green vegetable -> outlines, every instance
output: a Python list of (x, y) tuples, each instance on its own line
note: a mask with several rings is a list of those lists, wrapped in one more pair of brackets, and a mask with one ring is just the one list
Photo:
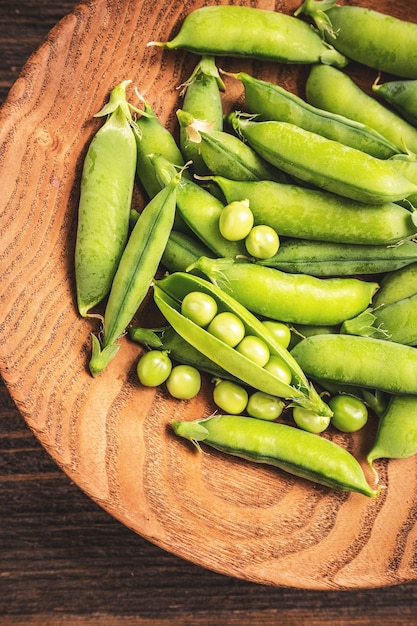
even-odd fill
[(184, 364), (174, 366), (166, 382), (167, 389), (171, 396), (177, 399), (186, 400), (192, 399), (194, 397), (199, 393), (201, 386), (201, 376), (199, 371), (195, 367)]
[(279, 248), (280, 242), (278, 235), (272, 227), (264, 224), (260, 224), (253, 227), (245, 239), (245, 245), (248, 253), (257, 259), (267, 259), (273, 257), (277, 252)]
[(318, 34), (306, 23), (286, 14), (250, 7), (227, 5), (229, 6), (207, 6), (196, 9), (187, 15), (178, 34), (169, 42), (151, 42), (147, 45), (155, 45), (173, 50), (184, 49), (199, 54), (208, 54), (218, 56), (240, 56), (287, 63), (313, 63), (317, 62), (334, 63), (343, 67), (346, 63), (345, 57), (323, 42)]
[(396, 169), (389, 160), (378, 159), (361, 151), (303, 129), (293, 124), (275, 121), (255, 122), (239, 113), (232, 113), (229, 118), (236, 132), (241, 134), (258, 154), (267, 161), (288, 174), (320, 188), (363, 203), (378, 204), (402, 200), (417, 192), (417, 185), (411, 182)]
[(172, 362), (167, 352), (159, 350), (150, 350), (140, 357), (137, 366), (137, 372), (138, 378), (142, 385), (152, 387), (157, 387), (166, 381), (172, 370)]
[(417, 79), (409, 80), (391, 80), (381, 84), (376, 80), (372, 86), (373, 92), (384, 99), (388, 103), (392, 105), (412, 126), (417, 126)]
[(387, 408), (380, 420), (376, 437), (370, 450), (367, 455), (367, 459), (370, 465), (377, 459), (384, 458), (407, 458), (417, 453), (417, 397), (413, 395), (393, 395), (390, 400)]
[(191, 421), (174, 421), (172, 424), (175, 434), (190, 440), (200, 449), (200, 442), (226, 453), (254, 462), (272, 465), (292, 474), (337, 489), (358, 492), (370, 497), (378, 496), (378, 491), (370, 487), (358, 461), (346, 450), (329, 440), (288, 425), (240, 416), (220, 415), (219, 416)]
[(278, 398), (260, 391), (256, 391), (250, 394), (246, 410), (247, 414), (252, 417), (269, 421), (273, 421), (279, 418), (285, 406), (284, 402)]
[(130, 236), (122, 256), (114, 278), (104, 315), (102, 341), (93, 335), (92, 353), (89, 365), (91, 374), (95, 376), (99, 375), (116, 354), (121, 346), (117, 341), (133, 318), (137, 310), (144, 299), (153, 280), (162, 255), (174, 221), (176, 202), (176, 189), (180, 179), (179, 174), (150, 201), (142, 212)]
[(328, 427), (330, 423), (330, 417), (318, 415), (313, 411), (299, 407), (294, 407), (293, 412), (293, 418), (296, 425), (303, 430), (311, 433), (318, 434), (324, 432)]
[(320, 190), (304, 188), (296, 185), (282, 184), (271, 181), (248, 182), (232, 180), (217, 176), (212, 179), (217, 183), (229, 202), (248, 199), (256, 224), (267, 224), (275, 229), (280, 236), (341, 243), (383, 245), (399, 242), (417, 235), (417, 215), (394, 203), (386, 203), (375, 205), (362, 203)]
[(235, 77), (241, 81), (244, 87), (245, 102), (249, 112), (257, 115), (257, 119), (264, 121), (280, 121), (292, 123), (302, 128), (360, 150), (379, 158), (388, 158), (398, 153), (398, 148), (383, 136), (370, 127), (341, 115), (337, 115), (311, 105), (298, 96), (276, 84), (255, 78), (244, 72), (239, 72)]
[(316, 380), (323, 380), (379, 390), (394, 394), (417, 394), (417, 349), (412, 347), (377, 338), (354, 336), (342, 334), (321, 334), (305, 338), (292, 349), (291, 354), (308, 376)]
[(396, 146), (399, 153), (407, 152), (407, 149), (413, 152), (417, 152), (417, 129), (403, 119), (394, 111), (388, 108), (363, 90), (346, 73), (335, 68), (320, 66), (313, 66), (306, 81), (306, 98), (310, 104), (336, 114), (348, 117), (358, 123), (362, 123), (372, 128)]
[(213, 392), (213, 399), (218, 408), (227, 413), (237, 415), (243, 412), (246, 408), (248, 401), (248, 392), (244, 387), (228, 380), (216, 380)]
[(357, 397), (347, 394), (340, 394), (333, 397), (329, 400), (329, 405), (331, 406), (333, 413), (331, 420), (333, 426), (342, 432), (349, 433), (356, 432), (364, 427), (368, 420), (368, 410), (365, 403)]
[(77, 302), (79, 311), (83, 317), (87, 316), (90, 309), (103, 300), (108, 293), (128, 236), (130, 211), (131, 206), (136, 164), (136, 148), (134, 126), (131, 110), (139, 111), (126, 101), (126, 89), (131, 81), (124, 81), (111, 90), (109, 102), (94, 117), (108, 116), (105, 123), (95, 134), (89, 147), (84, 162), (81, 183), (75, 253), (75, 269)]
[(283, 322), (289, 322), (301, 324), (332, 325), (338, 324), (357, 315), (368, 307), (372, 297), (378, 286), (376, 282), (365, 281), (349, 277), (322, 279), (304, 274), (291, 274), (275, 269), (244, 261), (234, 261), (230, 259), (209, 259), (201, 257), (189, 268), (203, 273), (214, 283), (249, 310), (258, 315)]
[[(312, 407), (319, 413), (328, 414), (328, 407), (317, 394), (294, 359), (290, 355), (288, 351), (278, 344), (265, 326), (253, 315), (231, 297), (211, 283), (192, 274), (174, 273), (161, 280), (156, 281), (154, 287), (154, 299), (161, 312), (173, 329), (195, 348), (219, 366), (227, 370), (233, 377), (254, 388), (279, 397), (290, 399), (295, 403), (303, 406)], [(271, 355), (279, 356), (291, 372), (292, 384), (286, 384), (269, 372), (241, 354), (235, 349), (225, 343), (181, 314), (181, 303), (187, 292), (199, 290), (210, 295), (216, 299), (219, 312), (231, 313), (243, 322), (246, 335), (254, 335), (262, 339), (268, 347)]]

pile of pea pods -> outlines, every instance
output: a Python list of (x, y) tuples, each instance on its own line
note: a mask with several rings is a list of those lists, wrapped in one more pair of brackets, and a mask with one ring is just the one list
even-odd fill
[[(80, 315), (100, 317), (101, 330), (93, 335), (89, 372), (97, 377), (121, 348), (120, 337), (126, 334), (144, 348), (136, 366), (140, 385), (159, 387), (176, 399), (186, 401), (200, 393), (203, 374), (211, 377), (214, 414), (171, 423), (175, 433), (200, 447), (200, 442), (226, 453), (275, 466), (300, 477), (334, 488), (375, 497), (379, 492), (375, 460), (409, 457), (417, 453), (417, 196), (417, 50), (417, 25), (360, 7), (338, 5), (332, 0), (306, 0), (293, 15), (241, 6), (205, 6), (188, 14), (174, 40), (148, 44), (199, 55), (194, 71), (182, 87), (178, 121), (178, 141), (160, 121), (146, 100), (138, 108), (126, 100), (127, 80), (115, 87), (99, 115), (107, 118), (89, 145), (82, 176), (75, 258), (77, 301)], [(310, 66), (303, 98), (243, 71), (232, 74), (220, 68), (218, 58), (249, 58)], [(320, 434), (330, 427), (349, 434), (365, 428), (370, 414), (379, 420), (375, 438), (366, 458), (376, 480), (371, 487), (360, 462), (350, 452)], [(377, 70), (372, 96), (364, 92), (344, 70), (351, 60)], [(156, 328), (138, 327), (135, 316), (149, 293), (166, 324)], [(223, 114), (222, 96), (228, 81), (240, 81), (246, 110)], [(131, 207), (136, 181), (150, 199), (140, 214)], [(401, 52), (393, 57), (389, 47), (395, 37), (402, 40)], [(381, 83), (381, 72), (396, 77)], [(104, 180), (107, 194), (96, 196)]]

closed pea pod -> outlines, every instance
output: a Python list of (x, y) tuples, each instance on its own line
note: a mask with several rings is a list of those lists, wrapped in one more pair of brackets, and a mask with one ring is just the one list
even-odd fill
[(213, 253), (198, 239), (186, 233), (172, 230), (169, 237), (161, 259), (162, 265), (171, 272), (180, 271), (185, 271), (187, 267), (193, 263), (199, 256), (213, 256)]
[(271, 120), (289, 122), (311, 131), (368, 153), (379, 158), (388, 158), (399, 152), (397, 147), (369, 126), (352, 120), (347, 117), (335, 114), (313, 106), (298, 96), (278, 85), (254, 77), (244, 72), (233, 75), (241, 81), (244, 87), (246, 105), (251, 113), (255, 114), (263, 121)]
[(381, 97), (390, 104), (413, 126), (417, 126), (417, 79), (410, 80), (396, 80), (388, 81), (382, 84), (377, 81), (371, 86), (374, 93)]
[(75, 268), (77, 301), (80, 314), (84, 316), (108, 294), (120, 258), (128, 236), (129, 220), (136, 165), (136, 147), (131, 110), (138, 111), (126, 101), (126, 87), (132, 81), (124, 81), (112, 90), (109, 101), (95, 117), (107, 115), (107, 120), (94, 136), (86, 155), (83, 168), (79, 206), (75, 254)]
[(165, 185), (158, 177), (156, 172), (150, 155), (155, 154), (161, 155), (176, 166), (180, 168), (184, 166), (184, 158), (171, 132), (160, 121), (149, 103), (144, 100), (144, 110), (146, 114), (137, 123), (138, 131), (136, 135), (137, 145), (137, 175), (145, 190), (149, 198), (153, 198), (161, 189)]
[(397, 245), (369, 245), (336, 243), (320, 241), (312, 241), (300, 239), (288, 239), (282, 242), (276, 255), (269, 259), (257, 261), (258, 263), (292, 273), (305, 273), (319, 277), (378, 274), (392, 271), (417, 261), (417, 243), (413, 241), (405, 241)]
[(354, 336), (342, 334), (327, 334), (308, 337), (300, 342), (291, 350), (291, 355), (295, 358), (307, 375), (314, 379), (346, 384), (367, 388), (377, 389), (394, 394), (417, 395), (417, 348), (411, 347), (378, 338)]
[(376, 459), (387, 458), (394, 458), (396, 459), (407, 458), (417, 453), (417, 397), (414, 395), (393, 395), (390, 399), (388, 406), (380, 419), (376, 436), (372, 446), (367, 455), (367, 460), (371, 466)]
[(373, 294), (378, 287), (378, 283), (364, 281), (354, 278), (336, 278), (322, 279), (304, 274), (290, 274), (271, 268), (248, 262), (229, 259), (209, 259), (202, 257), (190, 267), (202, 272), (240, 303), (255, 314), (281, 321), (302, 324), (329, 325), (338, 324), (366, 309), (370, 302)]
[(417, 78), (417, 55), (415, 44), (417, 37), (417, 24), (388, 15), (365, 7), (353, 6), (335, 6), (338, 0), (330, 1), (306, 0), (297, 11), (297, 15), (303, 12), (317, 19), (317, 24), (327, 40), (338, 50), (353, 60), (373, 68), (399, 76), (411, 78)]
[(92, 354), (89, 365), (91, 374), (95, 376), (99, 375), (116, 354), (120, 347), (117, 340), (131, 321), (136, 311), (144, 299), (153, 279), (162, 256), (174, 220), (176, 203), (176, 188), (180, 178), (180, 173), (149, 202), (142, 212), (130, 236), (115, 275), (104, 314), (102, 342), (93, 334)]
[(190, 143), (194, 143), (198, 148), (200, 155), (211, 174), (221, 175), (236, 180), (276, 180), (282, 182), (288, 182), (288, 177), (265, 161), (248, 145), (238, 137), (227, 132), (209, 128), (204, 121), (196, 119), (182, 110), (178, 110), (177, 115), (181, 129), (187, 133)]
[[(226, 89), (216, 66), (214, 57), (204, 54), (183, 87), (183, 110), (198, 119), (202, 119), (214, 129), (223, 130), (223, 113), (220, 92)], [(180, 127), (180, 148), (186, 161), (192, 161), (193, 172), (200, 175), (207, 174), (208, 170), (199, 153), (198, 145), (194, 142), (190, 141), (185, 128)]]
[(329, 440), (285, 424), (281, 424), (247, 417), (228, 415), (218, 415), (218, 416), (191, 421), (174, 421), (172, 425), (176, 434), (191, 441), (200, 449), (199, 443), (202, 442), (222, 452), (255, 462), (274, 466), (293, 475), (337, 489), (358, 492), (372, 498), (379, 493), (369, 485), (359, 462), (346, 450)]
[[(275, 396), (291, 399), (294, 403), (311, 408), (317, 412), (327, 414), (329, 410), (327, 406), (315, 391), (294, 359), (290, 356), (288, 351), (278, 344), (274, 338), (257, 318), (227, 294), (209, 282), (194, 275), (178, 272), (155, 282), (154, 289), (154, 300), (161, 312), (177, 333), (203, 354), (225, 369), (233, 376), (243, 383)], [(244, 325), (246, 333), (262, 338), (268, 347), (271, 355), (279, 356), (291, 372), (292, 378), (291, 385), (285, 383), (272, 374), (190, 320), (181, 315), (181, 301), (190, 290), (199, 290), (216, 298), (219, 313), (230, 313), (237, 317)]]
[(268, 162), (290, 175), (328, 191), (365, 203), (378, 204), (402, 200), (417, 192), (417, 185), (411, 182), (396, 169), (389, 160), (378, 159), (361, 151), (303, 129), (293, 124), (274, 121), (256, 122), (234, 112), (229, 118), (235, 130), (243, 136), (254, 150)]
[(335, 68), (326, 67), (317, 65), (312, 67), (306, 81), (306, 97), (308, 102), (317, 107), (322, 108), (330, 112), (348, 117), (357, 122), (362, 123), (372, 128), (396, 146), (399, 153), (406, 152), (407, 147), (411, 152), (417, 152), (417, 129), (403, 119), (394, 111), (385, 106), (358, 86), (348, 74)]
[(397, 301), (414, 295), (417, 291), (417, 262), (397, 270), (386, 275), (382, 280), (380, 285), (380, 289), (373, 300), (373, 305), (377, 307), (391, 304)]
[(285, 185), (270, 181), (235, 181), (217, 176), (212, 179), (218, 184), (228, 202), (247, 199), (257, 224), (268, 224), (283, 236), (323, 241), (356, 244), (385, 245), (411, 238), (417, 233), (417, 221), (414, 213), (395, 203), (386, 203), (375, 205), (362, 203), (321, 190), (309, 189), (296, 185)]
[(197, 9), (188, 14), (182, 24), (179, 33), (169, 42), (149, 42), (148, 45), (155, 45), (171, 49), (184, 49), (199, 54), (208, 54), (218, 56), (240, 56), (287, 63), (313, 63), (317, 62), (334, 63), (342, 67), (347, 63), (345, 57), (326, 44), (308, 24), (284, 13), (250, 7), (236, 6), (206, 6)]

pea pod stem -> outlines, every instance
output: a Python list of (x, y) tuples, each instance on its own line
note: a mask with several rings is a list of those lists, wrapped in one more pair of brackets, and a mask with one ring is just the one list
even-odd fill
[(274, 466), (293, 475), (336, 489), (357, 492), (370, 497), (378, 496), (378, 491), (369, 485), (360, 464), (351, 453), (329, 440), (285, 424), (266, 421), (248, 417), (225, 415), (218, 416), (189, 421), (175, 421), (171, 424), (176, 434), (193, 442), (199, 450), (201, 442), (221, 452), (254, 462)]
[(107, 365), (114, 357), (120, 346), (117, 340), (131, 321), (135, 313), (144, 299), (153, 280), (173, 224), (176, 204), (176, 189), (182, 174), (177, 174), (148, 204), (142, 212), (130, 236), (122, 256), (114, 278), (108, 301), (105, 309), (103, 327), (103, 338), (101, 343), (93, 334), (93, 348), (89, 366), (91, 374), (95, 377), (100, 374)]
[[(203, 354), (243, 383), (270, 394), (290, 400), (299, 405), (309, 407), (319, 414), (328, 415), (330, 410), (314, 389), (297, 363), (290, 355), (288, 351), (278, 344), (270, 333), (259, 320), (244, 307), (227, 294), (208, 281), (195, 275), (182, 272), (177, 272), (157, 281), (154, 286), (154, 299), (161, 312), (177, 333)], [(180, 305), (182, 300), (188, 292), (195, 290), (210, 294), (216, 300), (219, 311), (231, 311), (241, 319), (248, 334), (255, 335), (262, 338), (267, 345), (271, 354), (279, 356), (292, 372), (292, 385), (285, 383), (272, 374), (209, 333), (181, 314)]]

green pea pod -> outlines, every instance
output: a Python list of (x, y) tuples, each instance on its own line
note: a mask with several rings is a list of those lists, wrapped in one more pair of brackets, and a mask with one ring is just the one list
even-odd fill
[[(243, 242), (228, 241), (221, 236), (219, 229), (219, 219), (224, 206), (222, 202), (207, 190), (188, 178), (182, 177), (177, 189), (177, 211), (187, 226), (196, 236), (202, 242), (215, 254), (219, 256), (229, 256), (233, 257), (247, 253)], [(149, 157), (158, 179), (166, 184), (175, 173), (175, 167), (161, 155), (156, 154)]]
[(224, 415), (217, 416), (190, 421), (173, 421), (172, 426), (176, 434), (193, 442), (199, 450), (199, 442), (203, 442), (207, 445), (222, 452), (254, 462), (273, 466), (291, 474), (332, 488), (360, 493), (369, 497), (378, 496), (378, 490), (371, 488), (358, 461), (350, 452), (327, 439), (288, 425), (240, 416)]
[(318, 65), (312, 67), (306, 81), (306, 99), (310, 104), (336, 114), (345, 116), (357, 122), (367, 125), (385, 137), (398, 148), (398, 152), (402, 153), (409, 150), (413, 153), (417, 152), (417, 129), (403, 119), (394, 111), (388, 108), (363, 90), (344, 72), (337, 69)]
[(300, 63), (304, 64), (320, 62), (335, 64), (342, 67), (347, 63), (346, 58), (324, 42), (318, 34), (306, 23), (291, 16), (278, 12), (249, 7), (226, 5), (228, 6), (207, 6), (196, 9), (187, 15), (178, 34), (169, 42), (149, 42), (148, 45), (155, 45), (175, 50), (184, 49), (197, 54), (208, 54), (216, 56), (240, 56), (285, 63)]
[[(214, 129), (221, 131), (223, 127), (223, 112), (220, 92), (226, 90), (215, 63), (215, 58), (204, 54), (183, 87), (183, 110), (197, 119), (202, 119)], [(184, 127), (180, 127), (180, 148), (186, 161), (192, 161), (193, 173), (203, 175), (210, 173), (201, 156), (198, 144), (190, 140)]]
[[(158, 307), (174, 330), (204, 355), (226, 370), (234, 377), (252, 387), (273, 395), (291, 400), (295, 404), (309, 408), (319, 414), (329, 415), (329, 408), (315, 391), (296, 362), (290, 355), (288, 351), (278, 344), (271, 334), (257, 318), (227, 294), (206, 280), (191, 274), (178, 272), (154, 283), (154, 299)], [(292, 372), (292, 385), (287, 384), (268, 371), (246, 357), (182, 315), (180, 311), (182, 299), (191, 291), (199, 291), (210, 294), (216, 301), (219, 311), (230, 311), (239, 317), (245, 326), (246, 333), (260, 337), (267, 345), (271, 354), (280, 357)]]
[(235, 261), (231, 259), (209, 259), (202, 257), (189, 268), (203, 272), (207, 277), (254, 314), (284, 322), (318, 325), (337, 325), (367, 309), (373, 295), (378, 287), (378, 283), (349, 277), (322, 279), (304, 274), (289, 274), (276, 269), (244, 261)]
[(126, 101), (126, 87), (132, 81), (124, 81), (111, 91), (109, 101), (95, 117), (108, 116), (104, 124), (94, 136), (86, 154), (82, 172), (75, 253), (75, 267), (77, 302), (79, 311), (82, 316), (87, 316), (90, 309), (100, 302), (108, 293), (128, 236), (130, 211), (134, 182), (136, 162), (136, 154), (134, 126), (131, 110), (139, 111)]
[(273, 167), (263, 159), (251, 148), (236, 136), (226, 132), (209, 128), (204, 121), (195, 118), (182, 110), (177, 110), (177, 116), (181, 128), (186, 132), (190, 142), (198, 146), (199, 153), (209, 172), (214, 175), (221, 175), (234, 180), (252, 181), (257, 180), (274, 180), (285, 183), (290, 181), (287, 175)]
[(318, 335), (308, 337), (300, 342), (292, 349), (291, 353), (308, 376), (315, 380), (328, 380), (332, 382), (354, 385), (365, 388), (377, 389), (394, 394), (404, 394), (417, 395), (417, 349), (412, 347), (372, 337), (365, 337), (342, 334)]
[(388, 103), (392, 105), (410, 124), (417, 127), (417, 79), (410, 79), (406, 80), (393, 80), (380, 84), (377, 79), (372, 86), (372, 91), (382, 98)]
[(116, 272), (105, 311), (103, 326), (103, 338), (101, 342), (93, 335), (92, 354), (89, 365), (91, 374), (95, 377), (99, 375), (116, 354), (120, 347), (117, 340), (131, 321), (140, 305), (143, 301), (149, 289), (159, 264), (174, 221), (176, 202), (176, 191), (180, 178), (180, 173), (148, 203), (143, 210), (130, 236)]
[(248, 199), (256, 224), (268, 224), (282, 236), (349, 244), (378, 245), (388, 245), (414, 237), (417, 233), (417, 223), (413, 213), (395, 203), (386, 203), (377, 205), (365, 204), (321, 190), (304, 188), (297, 185), (285, 185), (270, 181), (257, 181), (251, 182), (235, 181), (221, 177), (212, 178), (218, 184), (228, 202), (239, 201)]
[(385, 306), (375, 308), (373, 312), (375, 319), (374, 325), (378, 328), (382, 328), (391, 341), (411, 346), (417, 346), (417, 292), (413, 296), (407, 297)]
[(168, 160), (180, 168), (184, 166), (184, 159), (179, 147), (178, 147), (172, 134), (159, 120), (149, 103), (144, 101), (144, 110), (146, 115), (141, 117), (137, 122), (138, 132), (136, 136), (137, 142), (137, 175), (145, 190), (149, 197), (152, 198), (159, 192), (164, 185), (158, 178), (149, 155), (154, 154), (159, 154), (164, 156)]
[(373, 300), (374, 307), (386, 306), (393, 303), (417, 294), (417, 262), (397, 270), (384, 276), (380, 285), (380, 289), (375, 296)]
[(172, 230), (168, 239), (161, 261), (165, 268), (171, 273), (178, 271), (184, 271), (201, 256), (213, 256), (210, 250), (196, 238), (184, 233)]
[(372, 68), (406, 78), (417, 78), (417, 53), (415, 47), (415, 42), (417, 38), (417, 24), (388, 15), (365, 7), (353, 6), (334, 6), (338, 0), (329, 1), (305, 0), (297, 11), (297, 15), (303, 12), (313, 18), (317, 18), (316, 24), (324, 36), (337, 50), (351, 59)]
[(388, 458), (392, 458), (396, 459), (407, 458), (417, 453), (417, 397), (413, 395), (393, 395), (390, 400), (387, 408), (380, 420), (376, 436), (372, 446), (367, 455), (367, 460), (370, 465), (377, 459)]
[(328, 191), (365, 203), (378, 204), (402, 200), (417, 192), (417, 186), (402, 175), (392, 164), (390, 160), (377, 159), (368, 154), (289, 123), (276, 121), (256, 122), (238, 113), (232, 113), (229, 119), (236, 131), (242, 135), (259, 155), (274, 166), (290, 175)]
[(364, 275), (379, 274), (390, 272), (413, 263), (417, 262), (417, 243), (413, 241), (404, 241), (397, 245), (370, 245), (348, 244), (298, 239), (288, 239), (281, 242), (278, 252), (271, 258), (257, 261), (259, 265), (264, 265), (292, 273), (304, 273), (319, 277)]
[(168, 352), (170, 357), (178, 363), (190, 365), (194, 367), (200, 371), (222, 379), (229, 379), (238, 382), (236, 378), (230, 375), (226, 370), (215, 363), (182, 338), (173, 328), (169, 326), (161, 329), (146, 329), (139, 327), (130, 327), (129, 332), (130, 338), (134, 341), (143, 345), (149, 348), (157, 349)]
[(241, 81), (244, 87), (245, 99), (249, 112), (256, 114), (260, 120), (265, 121), (271, 120), (288, 122), (310, 131), (360, 150), (378, 158), (385, 159), (398, 153), (398, 148), (372, 128), (343, 116), (334, 114), (311, 105), (298, 96), (278, 85), (251, 76), (244, 72), (233, 75)]

